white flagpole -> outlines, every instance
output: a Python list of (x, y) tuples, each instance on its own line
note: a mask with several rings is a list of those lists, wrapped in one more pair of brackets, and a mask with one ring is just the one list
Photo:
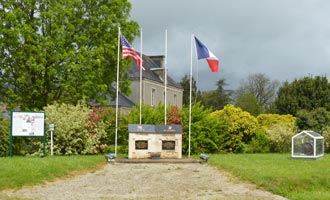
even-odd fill
[(117, 73), (116, 90), (116, 111), (115, 128), (115, 154), (117, 157), (117, 141), (118, 125), (118, 107), (119, 91), (119, 69), (120, 53), (120, 36), (121, 34), (120, 27), (118, 27), (118, 43), (117, 60)]
[(164, 85), (165, 90), (164, 95), (164, 123), (166, 126), (167, 122), (167, 28), (165, 31), (165, 56), (164, 63), (165, 61), (164, 66), (164, 73), (165, 79), (164, 83), (165, 87)]
[[(196, 60), (196, 70), (197, 68), (196, 75), (196, 89), (195, 87), (196, 91), (195, 89), (194, 103), (196, 103), (197, 99), (197, 91), (199, 80), (199, 65), (197, 55), (197, 50), (195, 53), (196, 58), (195, 56)], [(195, 46), (194, 44), (193, 46), (195, 47), (196, 50), (196, 45), (194, 41)]]
[(196, 78), (196, 89), (195, 87), (196, 91), (195, 92), (194, 103), (196, 103), (197, 99), (198, 84), (199, 82), (199, 70), (198, 59), (196, 59), (196, 66), (197, 70), (196, 75), (197, 73)]
[(188, 156), (190, 159), (190, 154), (191, 154), (190, 150), (191, 146), (190, 147), (191, 139), (191, 117), (192, 107), (191, 103), (192, 95), (192, 65), (193, 49), (193, 35), (191, 35), (191, 52), (190, 69), (190, 90), (189, 107), (189, 137), (188, 141), (189, 139), (188, 148)]
[(140, 48), (141, 46), (140, 50), (140, 54), (141, 60), (139, 68), (140, 72), (140, 121), (139, 121), (141, 126), (142, 122), (142, 67), (143, 59), (142, 55), (143, 57), (142, 50), (142, 27), (140, 30), (140, 44), (141, 42), (140, 46), (141, 44)]

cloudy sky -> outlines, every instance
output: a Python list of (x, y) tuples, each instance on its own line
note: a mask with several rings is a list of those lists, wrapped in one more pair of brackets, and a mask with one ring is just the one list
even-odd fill
[[(165, 30), (167, 30), (168, 44), (168, 53), (167, 64), (170, 75), (179, 82), (185, 74), (189, 74), (190, 68), (191, 34), (195, 34), (221, 61), (219, 73), (211, 73), (205, 60), (193, 60), (193, 77), (198, 80), (198, 86), (200, 90), (208, 90), (215, 89), (217, 80), (224, 78), (228, 86), (224, 89), (236, 89), (242, 81), (252, 74), (261, 73), (265, 74), (272, 80), (289, 81), (306, 76), (326, 75), (329, 80), (330, 60), (330, 1), (324, 0), (129, 0), (132, 4), (131, 19), (138, 22), (143, 31), (143, 53), (147, 55), (160, 55), (165, 53)], [(133, 45), (136, 50), (140, 51), (140, 38), (136, 38)]]

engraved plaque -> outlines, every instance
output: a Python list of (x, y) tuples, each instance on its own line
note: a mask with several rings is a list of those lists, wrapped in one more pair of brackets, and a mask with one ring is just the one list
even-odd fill
[(175, 141), (162, 141), (162, 150), (175, 150)]
[(148, 148), (148, 141), (146, 140), (139, 140), (135, 141), (135, 149), (138, 150), (147, 150)]

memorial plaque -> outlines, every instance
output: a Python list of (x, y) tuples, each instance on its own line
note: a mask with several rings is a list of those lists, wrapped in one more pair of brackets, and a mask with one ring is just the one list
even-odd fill
[(135, 141), (135, 149), (138, 150), (147, 150), (148, 148), (148, 141), (146, 140), (139, 140)]
[(162, 150), (175, 150), (175, 141), (162, 141)]

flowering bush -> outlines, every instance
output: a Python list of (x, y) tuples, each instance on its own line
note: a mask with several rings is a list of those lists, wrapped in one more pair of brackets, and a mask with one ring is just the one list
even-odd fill
[(170, 111), (168, 113), (167, 123), (170, 124), (181, 124), (180, 118), (181, 116), (181, 114), (178, 106), (172, 106), (170, 109)]
[(224, 122), (224, 123), (228, 128), (228, 132), (220, 136), (225, 141), (223, 141), (226, 145), (226, 150), (230, 152), (242, 152), (245, 144), (250, 143), (255, 135), (256, 130), (258, 126), (257, 119), (249, 113), (233, 105), (226, 105), (224, 109), (213, 112), (211, 115), (219, 119)]
[(292, 137), (296, 134), (296, 130), (293, 128), (283, 124), (277, 124), (266, 130), (267, 135), (269, 139), (270, 147), (270, 151), (272, 152), (276, 152), (280, 153), (289, 152), (291, 148)]
[(290, 128), (294, 128), (296, 123), (296, 118), (293, 116), (289, 114), (285, 115), (273, 114), (261, 114), (257, 116), (258, 124), (259, 122), (260, 127), (266, 130), (273, 127), (274, 125), (281, 124), (285, 125)]
[(289, 152), (291, 147), (291, 142), (292, 136), (296, 134), (297, 132), (296, 122), (296, 118), (291, 115), (268, 114), (262, 114), (257, 117), (260, 127), (267, 133), (268, 141), (269, 139), (270, 151), (273, 152)]
[[(106, 131), (107, 125), (103, 121), (101, 117), (103, 110), (99, 108), (95, 108), (91, 109), (86, 105), (78, 104), (75, 106), (67, 104), (59, 104), (55, 103), (44, 108), (46, 115), (46, 119), (47, 125), (51, 124), (55, 124), (54, 139), (54, 154), (60, 155), (83, 154), (95, 154), (101, 152), (105, 150), (105, 145), (101, 143), (101, 139), (106, 137)], [(47, 133), (48, 143), (50, 143), (50, 135), (48, 130)]]

